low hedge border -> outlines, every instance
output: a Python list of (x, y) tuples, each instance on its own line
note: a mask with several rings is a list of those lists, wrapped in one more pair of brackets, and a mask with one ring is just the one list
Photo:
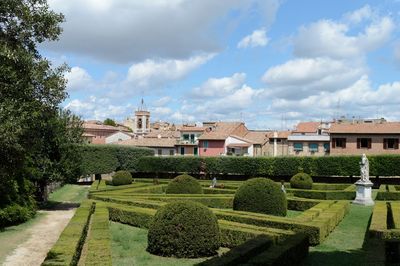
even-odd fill
[(112, 265), (111, 246), (111, 238), (109, 228), (109, 215), (108, 210), (103, 203), (97, 201), (95, 211), (91, 218), (91, 222), (90, 231), (86, 240), (88, 247), (84, 265), (91, 265), (95, 266), (100, 265)]
[(75, 214), (61, 234), (58, 240), (48, 253), (45, 260), (42, 265), (77, 265), (79, 260), (83, 245), (85, 241), (90, 220), (90, 218), (95, 209), (95, 202), (87, 200), (82, 202), (80, 207), (76, 210)]
[(331, 190), (315, 190), (291, 189), (287, 189), (287, 193), (292, 193), (296, 197), (313, 199), (328, 200), (352, 200), (356, 197), (356, 193), (355, 191)]
[(112, 192), (114, 191), (119, 194), (122, 193), (127, 193), (131, 192), (131, 189), (141, 188), (150, 186), (150, 184), (142, 183), (133, 183), (128, 185), (114, 186), (107, 186), (103, 188), (95, 190), (89, 190), (90, 193), (110, 192)]
[(376, 200), (385, 201), (396, 201), (400, 200), (400, 191), (397, 190), (396, 186), (392, 185), (380, 185), (376, 198)]
[(379, 201), (375, 203), (369, 229), (369, 235), (370, 237), (387, 241), (393, 241), (391, 240), (400, 241), (400, 203), (396, 202), (387, 202)]
[(228, 252), (219, 257), (215, 257), (195, 265), (202, 266), (218, 266), (241, 265), (299, 265), (308, 255), (309, 246), (307, 237), (303, 234), (296, 234), (279, 243), (275, 244), (267, 237), (264, 235), (260, 235), (232, 249)]

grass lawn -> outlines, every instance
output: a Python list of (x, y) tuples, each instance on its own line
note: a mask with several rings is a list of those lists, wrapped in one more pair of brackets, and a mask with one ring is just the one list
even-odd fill
[[(207, 258), (193, 259), (187, 259), (167, 258), (150, 254), (146, 251), (147, 245), (147, 230), (134, 227), (118, 223), (111, 222), (110, 229), (112, 240), (111, 249), (112, 247), (112, 257), (113, 265), (130, 265), (151, 266), (155, 265), (170, 266), (178, 266), (194, 265), (194, 264), (205, 260)], [(221, 248), (219, 252), (225, 252), (229, 249)]]
[(303, 213), (303, 211), (289, 210), (287, 210), (287, 214), (286, 217), (289, 218), (293, 218)]
[(84, 200), (87, 196), (88, 190), (89, 190), (89, 186), (66, 184), (49, 195), (49, 201), (58, 202), (64, 202), (79, 203)]
[(0, 264), (2, 264), (7, 256), (20, 244), (24, 242), (29, 236), (27, 230), (32, 226), (40, 222), (46, 215), (38, 212), (34, 218), (22, 224), (15, 226), (6, 227), (6, 228), (0, 231)]
[(315, 247), (310, 247), (310, 253), (307, 260), (307, 265), (352, 265), (356, 266), (361, 265), (384, 265), (384, 249), (380, 242), (375, 240), (368, 240), (367, 233), (370, 217), (372, 213), (373, 207), (368, 207), (357, 205), (351, 205), (350, 211), (323, 243)]

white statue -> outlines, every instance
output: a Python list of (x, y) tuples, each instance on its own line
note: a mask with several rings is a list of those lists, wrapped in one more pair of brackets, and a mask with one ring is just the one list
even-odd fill
[(362, 156), (362, 158), (360, 164), (360, 170), (361, 176), (360, 180), (363, 182), (370, 182), (369, 177), (369, 162), (367, 157), (364, 153)]

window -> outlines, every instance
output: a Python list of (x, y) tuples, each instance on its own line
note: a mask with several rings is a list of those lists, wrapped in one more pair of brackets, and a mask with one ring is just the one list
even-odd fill
[(332, 148), (346, 148), (346, 138), (332, 138)]
[(171, 156), (174, 155), (174, 150), (171, 149), (169, 152), (169, 156), (170, 154)]
[(207, 149), (208, 147), (208, 142), (206, 139), (203, 144), (204, 149)]
[(186, 148), (182, 147), (180, 149), (180, 154), (183, 155), (185, 154), (185, 149)]
[(294, 146), (294, 151), (303, 151), (303, 144), (301, 143), (294, 143), (293, 148)]
[(198, 148), (196, 147), (194, 147), (194, 155), (198, 155)]
[(185, 140), (189, 140), (189, 134), (183, 134), (183, 139)]
[(399, 149), (399, 139), (393, 138), (385, 138), (383, 143), (384, 145), (384, 149)]
[(309, 146), (309, 151), (312, 152), (318, 152), (318, 143), (310, 143)]
[(324, 150), (325, 152), (329, 152), (330, 148), (330, 144), (329, 143), (325, 143), (323, 144)]
[(371, 138), (357, 138), (357, 148), (360, 149), (370, 149), (371, 147)]
[(158, 155), (162, 155), (162, 150), (160, 149), (157, 150)]
[(278, 144), (279, 143), (281, 142), (281, 139), (278, 139), (276, 140)]

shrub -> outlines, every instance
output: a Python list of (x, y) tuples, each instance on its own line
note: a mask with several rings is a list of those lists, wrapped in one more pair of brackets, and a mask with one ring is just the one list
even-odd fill
[(220, 233), (217, 218), (209, 209), (202, 204), (188, 201), (171, 203), (164, 206), (158, 210), (150, 226), (148, 233), (148, 251), (153, 254), (164, 256), (170, 256), (192, 258), (215, 255), (220, 245)]
[(126, 171), (118, 171), (113, 175), (112, 180), (112, 184), (113, 186), (117, 186), (131, 184), (133, 180), (131, 175), (130, 172)]
[(35, 215), (35, 211), (34, 207), (25, 206), (21, 206), (17, 204), (13, 204), (1, 209), (0, 210), (0, 228), (2, 228), (8, 226), (15, 225), (26, 221), (31, 218)]
[(290, 180), (291, 189), (292, 188), (307, 189), (311, 189), (312, 187), (313, 181), (310, 175), (309, 175), (305, 173), (297, 173), (297, 174), (293, 176)]
[(287, 202), (286, 197), (280, 187), (276, 183), (269, 179), (263, 178), (253, 178), (244, 182), (238, 189), (235, 194), (233, 205), (234, 210), (246, 211), (260, 213), (269, 214), (279, 216), (286, 216), (287, 208)]
[(193, 177), (189, 175), (185, 174), (176, 177), (169, 183), (166, 190), (166, 194), (202, 194), (203, 192), (202, 188), (199, 182)]

